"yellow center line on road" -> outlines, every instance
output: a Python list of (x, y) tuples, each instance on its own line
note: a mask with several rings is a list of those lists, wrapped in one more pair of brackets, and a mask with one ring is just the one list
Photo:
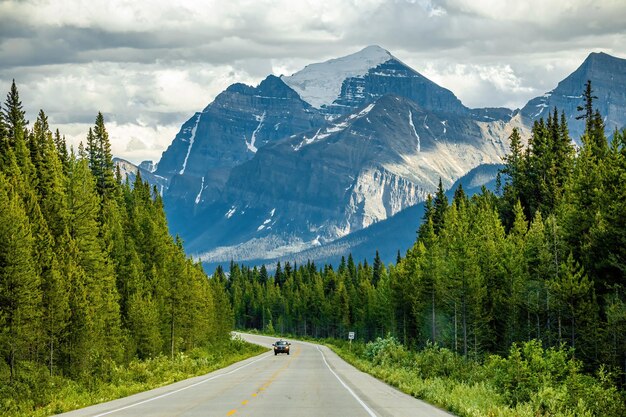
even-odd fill
[[(298, 346), (293, 356), (291, 356), (289, 360), (268, 379), (256, 392), (251, 394), (253, 398), (257, 397), (260, 393), (268, 388), (278, 377), (282, 372), (290, 366), (291, 362), (299, 356), (301, 352), (301, 348), (302, 347)], [(227, 416), (231, 416), (237, 412), (237, 409), (231, 409), (227, 414)], [(250, 400), (243, 400), (241, 404), (244, 406), (248, 404)]]

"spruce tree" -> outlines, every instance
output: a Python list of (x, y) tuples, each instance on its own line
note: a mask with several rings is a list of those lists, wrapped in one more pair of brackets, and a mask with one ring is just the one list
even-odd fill
[(105, 200), (111, 198), (114, 191), (116, 182), (114, 175), (114, 164), (112, 159), (111, 146), (108, 133), (104, 124), (104, 117), (100, 111), (96, 118), (95, 125), (93, 129), (93, 133), (96, 149), (97, 157), (94, 163), (98, 165), (94, 173), (97, 183), (98, 192)]
[(381, 259), (378, 250), (376, 250), (375, 257), (373, 265), (373, 271), (372, 282), (373, 286), (376, 286), (380, 280), (381, 274), (383, 267)]
[[(9, 144), (7, 128), (6, 126), (4, 113), (2, 110), (1, 102), (0, 105), (0, 158), (7, 152), (9, 148)], [(1, 158), (0, 161), (1, 163)]]
[(592, 283), (587, 276), (584, 270), (574, 259), (572, 254), (570, 253), (567, 259), (561, 266), (561, 272), (558, 278), (552, 282), (551, 289), (556, 298), (557, 303), (563, 311), (564, 317), (569, 319), (569, 337), (565, 336), (566, 332), (563, 332), (564, 339), (569, 339), (570, 346), (576, 348), (579, 335), (583, 319), (588, 317), (591, 312), (592, 294)]
[(444, 221), (445, 215), (448, 208), (448, 200), (443, 188), (441, 179), (440, 177), (437, 190), (433, 202), (433, 225), (434, 231), (437, 235), (442, 230)]
[(593, 101), (599, 97), (593, 95), (593, 92), (591, 84), (591, 80), (587, 80), (585, 87), (585, 91), (583, 92), (584, 104), (577, 106), (577, 111), (582, 111), (583, 113), (575, 117), (578, 120), (585, 120), (586, 128), (586, 132), (591, 130), (592, 121), (594, 113)]
[(468, 203), (468, 199), (463, 188), (462, 184), (459, 184), (454, 193), (453, 199), (453, 203), (458, 205), (462, 201), (466, 204)]
[[(76, 347), (87, 350), (89, 358), (100, 358), (118, 359), (121, 353), (119, 341), (120, 337), (120, 323), (118, 294), (112, 265), (108, 262), (106, 249), (101, 238), (101, 226), (98, 219), (100, 211), (100, 199), (97, 192), (95, 179), (89, 169), (87, 161), (70, 156), (70, 172), (66, 192), (69, 210), (69, 233), (76, 246), (76, 264), (84, 271), (76, 276), (81, 280), (80, 285), (85, 294), (86, 302), (75, 307), (85, 318), (85, 326), (79, 338), (84, 345)], [(83, 366), (91, 366), (87, 361)], [(85, 371), (84, 367), (79, 371)]]
[(4, 170), (5, 166), (9, 164), (8, 160), (12, 158), (8, 155), (13, 152), (10, 143), (7, 130), (4, 123), (4, 117), (0, 107), (0, 172)]
[(35, 350), (40, 339), (41, 325), (41, 285), (33, 256), (34, 252), (34, 242), (29, 221), (20, 196), (16, 194), (16, 188), (0, 173), (0, 243), (0, 316), (0, 351), (10, 371), (10, 381), (14, 380), (19, 362), (25, 359), (34, 359), (27, 356)]
[(24, 130), (27, 126), (28, 122), (25, 118), (25, 112), (23, 109), (22, 103), (19, 97), (19, 93), (14, 80), (13, 81), (5, 102), (4, 113), (4, 119), (8, 133), (10, 143), (14, 146), (18, 136), (23, 138)]
[(67, 172), (69, 161), (69, 155), (66, 141), (65, 136), (62, 136), (57, 128), (54, 135), (54, 142), (58, 152), (60, 160), (63, 166), (63, 171), (67, 176)]

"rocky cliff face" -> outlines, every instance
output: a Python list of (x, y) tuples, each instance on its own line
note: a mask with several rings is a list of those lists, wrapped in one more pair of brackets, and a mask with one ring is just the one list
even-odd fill
[[(311, 65), (288, 77), (269, 76), (257, 87), (234, 84), (186, 122), (158, 164), (155, 179), (163, 178), (164, 201), (172, 232), (182, 235), (188, 251), (207, 262), (227, 262), (233, 259), (258, 262), (304, 253), (324, 253), (324, 248), (343, 248), (348, 252), (359, 243), (349, 236), (369, 236), (365, 231), (416, 206), (435, 190), (440, 178), (446, 188), (476, 167), (500, 163), (508, 150), (508, 137), (515, 126), (527, 137), (533, 121), (544, 116), (555, 105), (568, 116), (573, 137), (578, 137), (582, 127), (575, 120), (585, 82), (591, 78), (600, 111), (606, 115), (609, 130), (626, 125), (626, 61), (601, 54), (592, 54), (579, 69), (550, 92), (529, 102), (521, 111), (497, 108), (468, 109), (450, 91), (435, 84), (404, 64), (384, 49), (373, 46), (349, 56)], [(495, 171), (488, 169), (483, 171), (493, 176)]]
[(296, 93), (275, 76), (269, 76), (256, 88), (240, 84), (233, 84), (202, 111), (197, 113), (184, 124), (172, 143), (164, 153), (157, 169), (156, 174), (170, 179), (170, 185), (164, 196), (169, 218), (174, 230), (183, 228), (196, 211), (198, 204), (212, 201), (219, 196), (228, 179), (231, 169), (253, 158), (259, 148), (287, 136), (319, 126), (324, 122), (323, 116), (300, 98)]
[(530, 101), (521, 111), (525, 124), (531, 126), (534, 121), (540, 118), (546, 119), (548, 115), (556, 107), (558, 111), (566, 114), (570, 135), (577, 143), (584, 131), (584, 120), (576, 120), (576, 116), (582, 112), (577, 111), (577, 106), (583, 105), (583, 92), (587, 81), (591, 80), (594, 95), (599, 98), (594, 103), (596, 107), (605, 118), (606, 131), (609, 136), (616, 128), (621, 129), (626, 126), (626, 63), (626, 59), (616, 58), (604, 53), (591, 53), (578, 69), (558, 84), (556, 88)]
[[(386, 219), (420, 202), (436, 189), (440, 177), (447, 187), (471, 169), (483, 163), (499, 163), (507, 150), (504, 140), (494, 137), (484, 137), (480, 125), (476, 121), (453, 114), (428, 111), (409, 99), (394, 95), (384, 95), (373, 102), (345, 116), (334, 119), (319, 128), (289, 137), (260, 149), (252, 160), (233, 168), (219, 200), (204, 206), (202, 218), (220, 218), (219, 222), (209, 226), (199, 235), (188, 234), (187, 247), (206, 260), (214, 260), (222, 256), (244, 259), (263, 257), (270, 246), (274, 256), (281, 256), (313, 246), (322, 245)], [(206, 244), (207, 240), (212, 240), (213, 250)], [(223, 229), (230, 231), (218, 237)]]

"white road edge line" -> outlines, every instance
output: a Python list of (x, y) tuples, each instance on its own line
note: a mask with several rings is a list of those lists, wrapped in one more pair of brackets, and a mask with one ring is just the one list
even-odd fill
[(175, 394), (196, 386), (200, 385), (204, 383), (218, 378), (227, 375), (232, 374), (257, 362), (270, 357), (269, 355), (264, 355), (264, 356), (251, 362), (247, 364), (225, 373), (213, 376), (188, 386), (145, 400), (123, 407), (92, 416), (95, 417), (99, 417), (108, 415), (131, 408)]
[(316, 348), (320, 353), (322, 357), (325, 364), (330, 371), (350, 394), (352, 395), (371, 417), (377, 417), (377, 415), (366, 405), (364, 401), (360, 399), (348, 385), (335, 373), (328, 363), (322, 350), (317, 345)]

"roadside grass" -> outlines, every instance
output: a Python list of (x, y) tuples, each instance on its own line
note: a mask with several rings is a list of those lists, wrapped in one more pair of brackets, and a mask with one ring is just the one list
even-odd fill
[(539, 342), (534, 341), (512, 346), (507, 357), (491, 355), (481, 362), (467, 359), (447, 349), (431, 345), (417, 352), (407, 350), (392, 336), (365, 344), (333, 340), (326, 342), (337, 354), (357, 368), (378, 378), (408, 394), (462, 417), (626, 417), (625, 394), (618, 391), (610, 374), (602, 369), (593, 377), (582, 372), (582, 364), (573, 357), (570, 349), (543, 349)]
[(103, 364), (92, 376), (83, 378), (79, 381), (59, 376), (50, 376), (47, 368), (26, 363), (21, 366), (17, 379), (13, 383), (0, 385), (0, 415), (8, 417), (41, 417), (53, 415), (120, 398), (166, 385), (196, 376), (200, 376), (267, 351), (267, 349), (257, 345), (247, 343), (239, 338), (175, 355), (174, 359), (163, 356), (141, 361), (136, 359), (124, 366), (117, 365), (111, 362)]
[(419, 351), (408, 350), (393, 337), (380, 338), (368, 343), (335, 339), (321, 339), (290, 334), (280, 334), (275, 331), (244, 330), (244, 332), (313, 342), (326, 345), (350, 364), (414, 397), (436, 406), (460, 417), (626, 417), (626, 392), (618, 390), (614, 376), (602, 367), (594, 376), (583, 372), (582, 363), (574, 358), (574, 351), (565, 347), (544, 349), (538, 340), (512, 345), (507, 356), (489, 355), (481, 360), (469, 359), (448, 349), (431, 344)]

